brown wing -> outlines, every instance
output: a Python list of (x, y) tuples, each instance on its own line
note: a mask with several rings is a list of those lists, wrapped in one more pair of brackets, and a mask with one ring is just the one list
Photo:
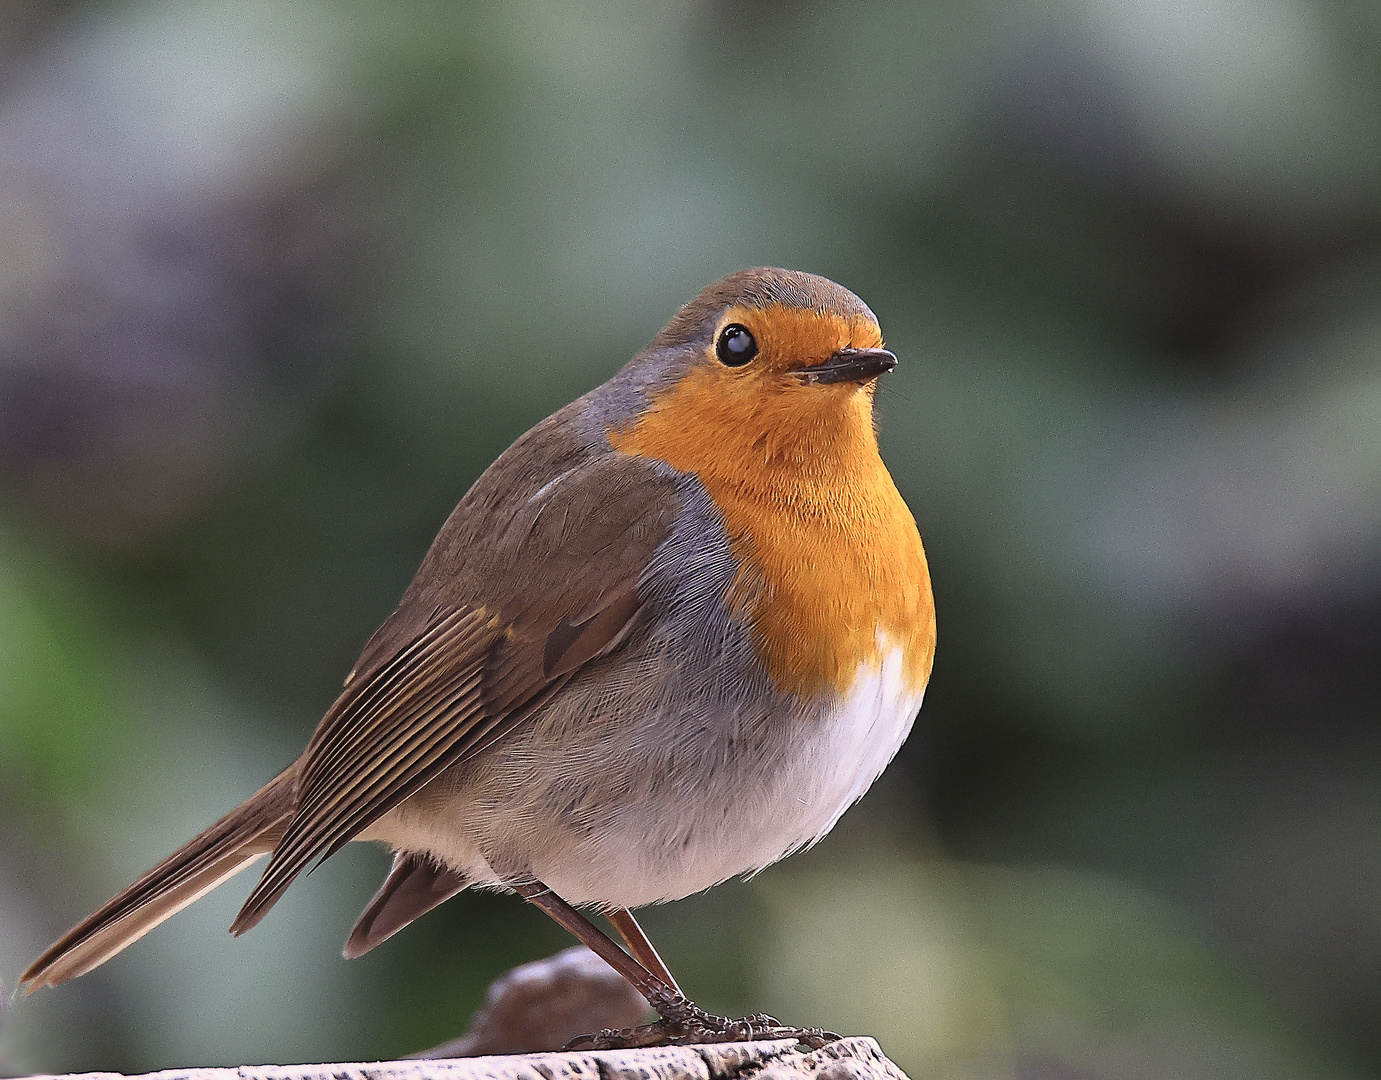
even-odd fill
[(426, 856), (407, 852), (397, 852), (388, 876), (361, 915), (347, 940), (343, 950), (344, 958), (354, 959), (365, 954), (414, 920), (463, 890), (467, 883), (465, 877), (446, 867), (438, 865)]
[(674, 481), (644, 462), (617, 454), (579, 454), (549, 482), (552, 468), (528, 468), (532, 458), (548, 464), (555, 455), (541, 445), (544, 423), (520, 440), (480, 479), (443, 528), (398, 609), (370, 641), (343, 694), (326, 715), (299, 763), (296, 811), (231, 930), (238, 935), (256, 924), (308, 863), (328, 856), (453, 764), (497, 739), (587, 662), (619, 645), (639, 613), (638, 582), (656, 548), (668, 533), (676, 506)]

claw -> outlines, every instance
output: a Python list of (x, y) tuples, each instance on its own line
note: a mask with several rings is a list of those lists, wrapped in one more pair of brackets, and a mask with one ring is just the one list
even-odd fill
[(787, 1027), (771, 1016), (760, 1014), (734, 1019), (710, 1014), (688, 1002), (669, 1003), (659, 1021), (622, 1030), (608, 1029), (578, 1037), (564, 1046), (564, 1051), (629, 1049), (663, 1045), (679, 1045), (792, 1039), (815, 1051), (842, 1036), (822, 1029)]

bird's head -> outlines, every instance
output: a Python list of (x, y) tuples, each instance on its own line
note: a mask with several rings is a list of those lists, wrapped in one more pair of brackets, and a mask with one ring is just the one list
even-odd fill
[(710, 286), (683, 308), (609, 386), (621, 388), (625, 408), (607, 425), (613, 446), (656, 457), (702, 475), (705, 469), (752, 467), (756, 463), (812, 469), (877, 450), (873, 429), (873, 399), (877, 378), (896, 366), (896, 357), (884, 348), (876, 317), (858, 297), (838, 284), (813, 274), (761, 267), (735, 273)]

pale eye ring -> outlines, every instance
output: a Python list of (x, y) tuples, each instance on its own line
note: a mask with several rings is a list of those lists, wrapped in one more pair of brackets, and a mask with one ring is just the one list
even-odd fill
[(720, 362), (731, 367), (740, 367), (746, 365), (757, 355), (758, 345), (751, 332), (741, 324), (730, 324), (720, 331), (716, 344), (716, 355)]

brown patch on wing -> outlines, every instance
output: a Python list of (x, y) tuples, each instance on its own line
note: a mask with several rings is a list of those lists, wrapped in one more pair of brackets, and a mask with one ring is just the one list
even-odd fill
[(457, 762), (493, 743), (553, 693), (581, 666), (621, 644), (639, 612), (638, 581), (675, 515), (674, 482), (646, 462), (578, 446), (572, 452), (558, 413), (515, 443), (479, 480), (444, 525), (398, 609), (370, 640), (345, 690), (322, 721), (299, 764), (296, 811), (261, 878), (231, 928), (238, 935), (256, 924), (309, 863), (328, 856)]
[(547, 635), (543, 652), (543, 671), (547, 678), (570, 674), (598, 655), (614, 647), (628, 628), (640, 605), (635, 581), (613, 595), (602, 598), (600, 605), (588, 613), (565, 618)]

